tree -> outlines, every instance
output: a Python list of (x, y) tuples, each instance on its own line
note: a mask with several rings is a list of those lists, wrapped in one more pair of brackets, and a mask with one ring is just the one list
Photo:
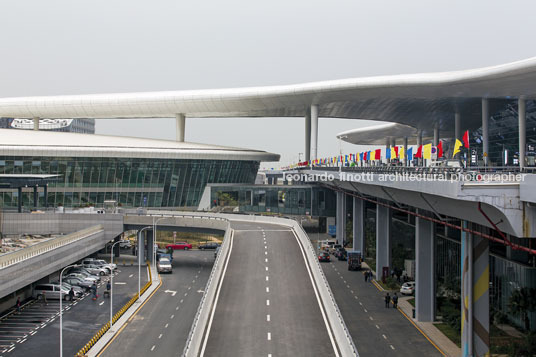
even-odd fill
[(534, 312), (536, 309), (536, 302), (534, 298), (536, 295), (536, 288), (530, 288), (524, 287), (519, 289), (514, 290), (510, 296), (508, 306), (509, 310), (513, 315), (520, 316), (524, 322), (524, 326), (526, 331), (530, 331), (530, 320), (527, 312)]

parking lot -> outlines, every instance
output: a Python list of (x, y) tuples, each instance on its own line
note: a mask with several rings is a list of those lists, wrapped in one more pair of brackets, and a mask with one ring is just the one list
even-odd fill
[[(0, 321), (0, 357), (7, 356), (57, 356), (59, 352), (59, 300), (46, 299), (47, 301), (32, 299), (23, 303), (20, 312), (14, 311), (7, 312)], [(63, 318), (63, 354), (74, 356), (82, 346), (109, 320), (110, 306), (110, 298), (102, 296), (110, 276), (104, 276), (98, 286), (98, 299), (92, 300), (91, 292), (85, 292), (78, 300), (62, 302)], [(127, 260), (120, 258), (113, 278), (113, 309), (115, 313), (134, 295), (138, 288), (138, 267)], [(141, 287), (148, 281), (148, 275), (146, 267), (141, 268)], [(127, 262), (123, 267), (123, 261)]]

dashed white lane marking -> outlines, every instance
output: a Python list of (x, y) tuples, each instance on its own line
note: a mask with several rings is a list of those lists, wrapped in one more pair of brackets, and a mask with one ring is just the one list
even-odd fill
[(188, 290), (192, 289), (190, 288), (192, 287), (188, 287)]
[(369, 316), (369, 319), (372, 320), (373, 320), (372, 316)]
[(265, 260), (266, 264), (268, 261), (268, 259), (266, 257)]
[(179, 306), (178, 307), (177, 305), (176, 310), (179, 310)]
[(103, 300), (100, 304), (99, 302), (99, 306), (103, 305), (104, 303), (104, 302)]
[(158, 337), (158, 339), (161, 339), (162, 338), (162, 334), (161, 333)]
[(114, 285), (126, 285), (126, 282), (114, 282)]
[(265, 267), (265, 270), (268, 271), (268, 267)]
[(266, 287), (266, 292), (269, 293), (269, 287)]
[(195, 279), (191, 282), (194, 283), (195, 283), (196, 280)]
[(196, 275), (195, 277), (197, 280), (198, 276), (198, 275)]
[(272, 357), (272, 354), (268, 354), (268, 357)]
[(269, 331), (267, 334), (267, 340), (269, 340), (270, 342), (271, 338), (271, 334)]
[(347, 288), (350, 288), (349, 284), (348, 286), (347, 284)]
[(265, 251), (265, 255), (267, 255), (267, 251)]
[(395, 347), (392, 345), (390, 345), (390, 348), (393, 350), (395, 350)]
[(131, 274), (130, 273), (129, 278), (133, 277), (133, 274)]
[(352, 295), (354, 292), (352, 289), (351, 291)]
[(265, 249), (267, 249), (267, 246), (265, 246)]
[(184, 295), (185, 296), (189, 295), (188, 294), (187, 291)]
[(167, 322), (166, 325), (165, 324), (164, 328), (168, 328), (169, 324)]
[(382, 336), (384, 339), (388, 339), (387, 338), (385, 334), (382, 334)]
[(180, 303), (183, 303), (183, 299), (182, 300), (181, 298)]
[(266, 276), (266, 281), (269, 281), (269, 276)]
[[(364, 311), (366, 314), (368, 312), (365, 308)], [(371, 319), (372, 321), (372, 318)]]
[(267, 314), (267, 318), (266, 316), (267, 322), (270, 322), (271, 318), (269, 314)]
[(360, 305), (362, 306), (362, 303), (360, 301), (359, 304)]
[(156, 346), (154, 345), (153, 345), (150, 350), (153, 351), (154, 351), (154, 350)]
[(266, 301), (266, 305), (269, 306), (270, 305), (270, 301), (268, 298)]
[(377, 329), (381, 329), (380, 328), (377, 324), (375, 325)]
[(171, 315), (170, 318), (171, 319), (173, 319), (175, 315)]

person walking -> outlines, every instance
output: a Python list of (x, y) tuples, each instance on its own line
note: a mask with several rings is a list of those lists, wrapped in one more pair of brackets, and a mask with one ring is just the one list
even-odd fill
[(18, 297), (16, 303), (16, 307), (17, 313), (20, 313), (21, 311), (21, 304), (20, 297)]
[(46, 292), (44, 291), (42, 291), (42, 301), (43, 305), (47, 305)]
[(385, 298), (385, 307), (388, 308), (390, 307), (390, 301), (391, 299), (389, 293), (386, 293)]
[(73, 301), (74, 299), (75, 294), (74, 289), (72, 286), (68, 294), (69, 298), (69, 301)]
[(367, 282), (368, 280), (368, 271), (365, 271), (364, 274), (364, 281)]
[(398, 297), (396, 292), (395, 292), (393, 297), (392, 298), (393, 304), (393, 308), (395, 308), (396, 310), (398, 302)]
[(92, 299), (95, 300), (96, 300), (98, 296), (97, 293), (97, 287), (96, 283), (92, 283), (94, 284), (91, 286), (92, 295)]

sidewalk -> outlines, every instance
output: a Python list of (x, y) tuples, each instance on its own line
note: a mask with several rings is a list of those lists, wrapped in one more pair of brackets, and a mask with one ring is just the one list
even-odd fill
[[(398, 305), (398, 310), (403, 313), (408, 320), (433, 344), (447, 356), (452, 357), (456, 357), (461, 355), (461, 349), (438, 329), (437, 329), (432, 322), (419, 322), (412, 318), (413, 314), (412, 312), (413, 306), (407, 301), (412, 297), (406, 297), (408, 298), (400, 297)], [(380, 290), (384, 290), (380, 284), (375, 283), (374, 285)], [(366, 263), (362, 263), (365, 269), (370, 269)], [(375, 271), (371, 270), (375, 277), (376, 275)]]

